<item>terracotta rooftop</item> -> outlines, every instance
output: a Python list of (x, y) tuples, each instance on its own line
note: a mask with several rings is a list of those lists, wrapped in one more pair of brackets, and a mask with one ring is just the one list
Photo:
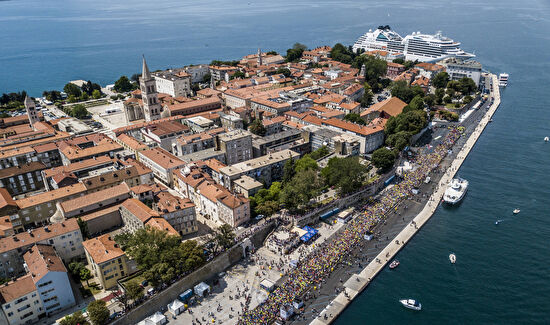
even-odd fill
[(184, 162), (172, 154), (165, 150), (156, 146), (155, 148), (146, 150), (140, 152), (140, 155), (152, 161), (160, 166), (165, 169), (169, 169), (176, 168), (185, 164)]
[(101, 236), (93, 238), (94, 239), (87, 240), (82, 243), (85, 249), (93, 260), (94, 263), (99, 264), (118, 258), (125, 255), (123, 251), (113, 239), (110, 234), (106, 234)]
[(195, 206), (189, 199), (180, 197), (173, 195), (168, 192), (161, 192), (156, 195), (157, 203), (156, 203), (160, 214), (173, 212), (184, 209), (191, 208)]
[(123, 197), (129, 193), (130, 189), (126, 183), (122, 182), (121, 184), (102, 190), (72, 199), (61, 203), (61, 207), (65, 212), (74, 211), (111, 198)]
[(70, 232), (77, 231), (80, 233), (79, 227), (76, 219), (72, 218), (59, 223), (53, 224), (32, 230), (31, 232), (24, 232), (0, 239), (0, 253), (11, 251), (11, 250), (32, 245), (40, 241), (45, 241), (51, 238), (63, 235)]
[(0, 287), (0, 295), (2, 304), (10, 302), (34, 291), (36, 291), (36, 286), (30, 274), (21, 277), (14, 281), (11, 281), (1, 286)]
[(91, 177), (82, 180), (82, 182), (86, 187), (88, 191), (105, 186), (112, 184), (120, 183), (129, 179), (137, 178), (137, 177), (153, 172), (149, 169), (138, 168), (134, 166), (128, 166), (128, 167), (121, 169), (107, 172)]
[(133, 198), (131, 198), (124, 201), (120, 206), (123, 207), (136, 217), (143, 223), (147, 222), (150, 218), (155, 217), (159, 217), (159, 214), (140, 201)]
[(391, 116), (395, 116), (401, 113), (403, 110), (403, 108), (408, 105), (403, 101), (396, 97), (391, 97), (387, 99), (372, 105), (372, 106), (368, 107), (370, 108), (359, 115), (364, 116), (373, 111), (377, 111), (382, 112), (382, 111)]
[(124, 145), (133, 150), (139, 151), (140, 150), (144, 150), (148, 149), (148, 146), (140, 141), (124, 133), (117, 135), (117, 139)]
[(64, 172), (76, 172), (85, 169), (106, 164), (114, 162), (114, 160), (107, 155), (101, 155), (103, 156), (98, 156), (94, 158), (88, 159), (62, 166), (52, 168), (44, 170), (44, 174), (46, 178), (51, 177), (59, 173)]
[(41, 162), (36, 161), (32, 161), (32, 162), (12, 167), (0, 169), (0, 179), (5, 179), (3, 178), (11, 177), (28, 173), (33, 173), (44, 169), (47, 167)]
[(53, 246), (40, 244), (36, 244), (22, 256), (28, 268), (28, 271), (31, 275), (35, 283), (39, 281), (44, 276), (49, 272), (67, 272), (67, 271), (61, 259), (56, 252)]
[(9, 193), (5, 188), (0, 188), (0, 209), (5, 207), (8, 206), (17, 206), (15, 201)]
[(150, 227), (159, 229), (159, 230), (167, 232), (169, 235), (180, 236), (178, 232), (163, 218), (159, 217), (155, 217), (148, 220), (145, 224), (145, 226), (149, 226)]
[(49, 202), (56, 203), (53, 201), (62, 200), (70, 196), (77, 195), (86, 192), (86, 188), (82, 183), (76, 184), (57, 189), (20, 199), (15, 201), (18, 207), (22, 209), (42, 204)]

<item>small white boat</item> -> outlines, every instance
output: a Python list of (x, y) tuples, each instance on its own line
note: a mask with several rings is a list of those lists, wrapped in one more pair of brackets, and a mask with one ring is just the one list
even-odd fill
[(504, 220), (498, 219), (500, 220), (495, 221), (495, 225), (497, 225), (503, 221)]
[(398, 260), (395, 260), (391, 262), (389, 266), (390, 269), (392, 269), (396, 268), (400, 264)]
[(409, 309), (420, 311), (421, 309), (421, 303), (414, 299), (403, 299), (399, 300), (403, 306)]
[(549, 142), (550, 140), (550, 139), (548, 136), (544, 138), (545, 143), (546, 142)]
[(453, 253), (452, 252), (449, 256), (449, 259), (452, 264), (455, 264), (456, 262), (456, 255)]
[(513, 210), (513, 214), (519, 214), (521, 210), (517, 208)]
[(509, 74), (505, 73), (501, 73), (500, 75), (499, 73), (499, 86), (502, 87), (506, 87), (508, 83)]

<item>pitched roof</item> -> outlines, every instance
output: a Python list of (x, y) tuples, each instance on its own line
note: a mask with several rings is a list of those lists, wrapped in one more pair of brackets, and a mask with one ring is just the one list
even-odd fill
[(82, 196), (66, 201), (65, 201), (60, 204), (63, 211), (67, 212), (71, 211), (75, 211), (93, 204), (107, 200), (107, 199), (119, 197), (129, 194), (130, 190), (127, 184), (123, 182), (121, 184), (95, 192)]
[(62, 200), (70, 196), (78, 195), (78, 194), (86, 192), (86, 187), (80, 183), (76, 184), (57, 189), (45, 192), (17, 200), (15, 202), (20, 209), (22, 209), (50, 202), (54, 203), (54, 201)]
[(39, 281), (44, 276), (49, 272), (67, 272), (67, 271), (61, 259), (56, 252), (53, 246), (40, 244), (36, 244), (22, 256), (35, 283)]
[(179, 234), (164, 218), (160, 217), (156, 217), (148, 220), (145, 224), (145, 226), (150, 226), (148, 227), (156, 228), (162, 231), (164, 231), (171, 235), (179, 236)]
[(391, 97), (387, 99), (370, 106), (368, 110), (361, 113), (360, 115), (363, 116), (367, 115), (370, 112), (375, 111), (384, 112), (391, 116), (395, 116), (401, 113), (404, 107), (408, 104), (396, 97)]
[(168, 213), (183, 209), (192, 208), (195, 206), (193, 202), (187, 198), (184, 198), (173, 195), (168, 192), (161, 192), (156, 195), (157, 203), (156, 202), (160, 214), (161, 213)]
[(8, 206), (16, 206), (16, 202), (5, 188), (0, 188), (0, 209), (5, 207)]
[(131, 198), (124, 201), (120, 206), (123, 207), (136, 217), (143, 223), (146, 223), (150, 218), (155, 217), (159, 217), (159, 214), (140, 201), (133, 198)]
[(36, 291), (36, 286), (30, 274), (21, 277), (14, 281), (9, 282), (0, 287), (0, 292), (1, 302), (4, 303), (10, 302), (34, 291)]
[(46, 178), (51, 177), (59, 173), (64, 172), (75, 172), (86, 169), (110, 163), (115, 161), (107, 155), (101, 155), (103, 156), (98, 156), (94, 158), (84, 160), (57, 167), (53, 167), (49, 169), (44, 170), (44, 175)]
[(93, 260), (94, 263), (99, 264), (118, 258), (126, 254), (122, 250), (109, 234), (106, 234), (101, 236), (93, 238), (94, 239), (87, 240), (82, 243), (85, 249)]
[(78, 224), (76, 219), (73, 218), (62, 221), (64, 222), (53, 224), (32, 230), (31, 232), (24, 232), (0, 239), (0, 253), (8, 252), (14, 249), (31, 245), (40, 241), (44, 241), (54, 237), (60, 236), (69, 232), (76, 231), (80, 233)]
[(178, 167), (184, 165), (185, 163), (174, 155), (163, 149), (158, 147), (154, 147), (156, 148), (145, 150), (140, 152), (140, 156), (141, 155), (149, 159), (165, 169), (169, 169)]

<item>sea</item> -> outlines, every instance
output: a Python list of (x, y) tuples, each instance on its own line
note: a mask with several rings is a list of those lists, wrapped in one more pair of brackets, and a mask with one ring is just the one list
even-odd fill
[[(496, 73), (505, 72), (510, 74), (509, 86), (502, 90), (502, 104), (459, 171), (459, 175), (469, 181), (469, 190), (461, 204), (454, 208), (440, 207), (432, 218), (397, 256), (401, 263), (397, 270), (383, 270), (365, 291), (340, 316), (335, 324), (550, 324), (550, 312), (550, 144), (542, 140), (550, 133), (550, 0), (385, 0), (349, 1), (309, 0), (165, 1), (10, 0), (0, 2), (0, 93), (24, 90), (39, 97), (44, 89), (61, 89), (68, 80), (85, 79), (105, 85), (112, 83), (120, 76), (139, 72), (141, 56), (145, 55), (152, 70), (209, 62), (215, 59), (235, 59), (262, 50), (284, 51), (297, 42), (313, 47), (338, 43), (351, 44), (362, 34), (381, 25), (389, 25), (403, 36), (416, 31), (431, 33), (438, 31), (462, 43), (462, 48), (475, 54), (486, 70)], [(402, 298), (415, 298), (423, 304), (422, 312), (406, 310), (397, 301)], [(457, 263), (451, 266), (448, 256), (452, 251), (457, 255)], [(522, 212), (515, 216), (511, 213), (516, 207)]]

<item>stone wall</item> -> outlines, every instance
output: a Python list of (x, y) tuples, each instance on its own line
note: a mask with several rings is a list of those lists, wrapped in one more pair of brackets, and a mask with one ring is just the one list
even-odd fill
[[(114, 321), (112, 324), (119, 325), (130, 325), (137, 324), (138, 322), (160, 310), (175, 299), (183, 292), (188, 289), (192, 289), (198, 283), (212, 279), (218, 274), (238, 262), (243, 258), (243, 247), (239, 244), (237, 244), (208, 263), (194, 272), (178, 281), (169, 287), (129, 312), (125, 316)], [(254, 233), (250, 238), (250, 240), (256, 248), (261, 246), (268, 233), (275, 227), (275, 223), (271, 222), (270, 224)]]

